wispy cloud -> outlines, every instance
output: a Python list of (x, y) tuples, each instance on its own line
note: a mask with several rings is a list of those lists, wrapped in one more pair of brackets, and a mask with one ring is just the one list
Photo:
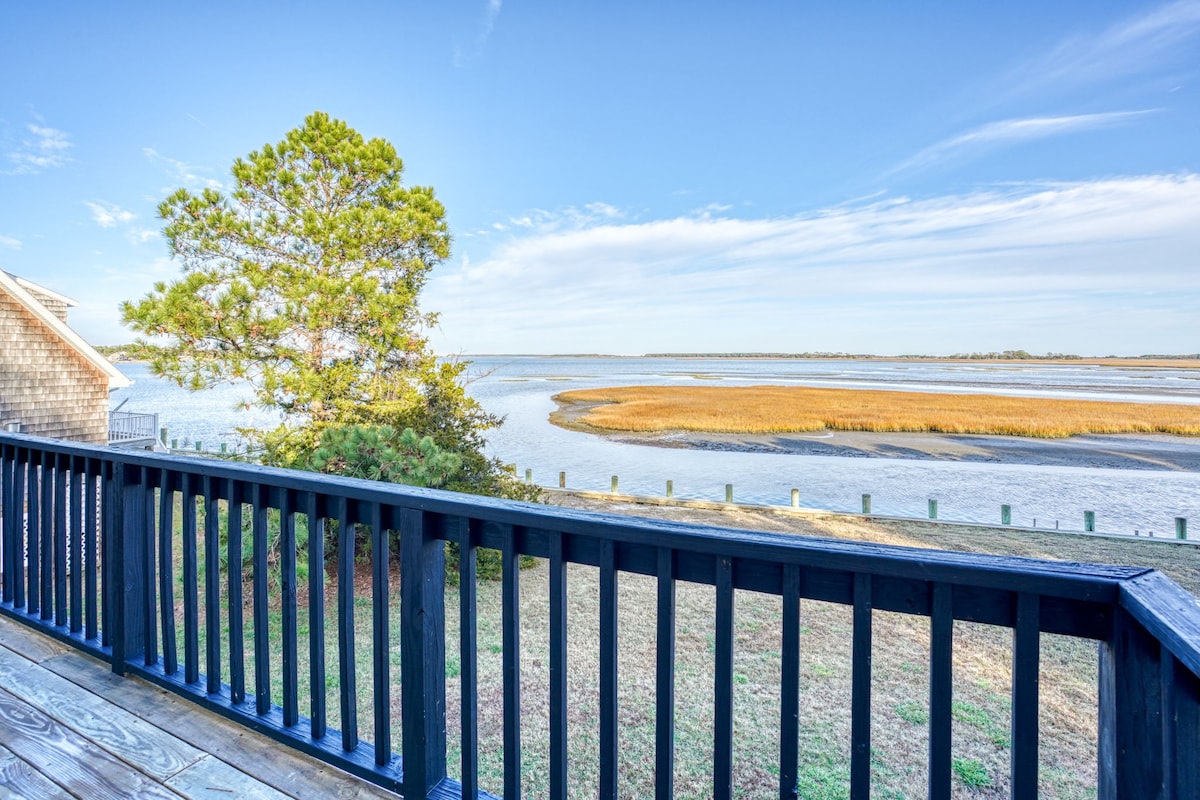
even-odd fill
[(1178, 0), (1137, 16), (1129, 17), (1096, 34), (1070, 37), (1049, 52), (1022, 65), (1008, 78), (1013, 91), (1020, 93), (1051, 87), (1075, 86), (1140, 74), (1168, 66), (1176, 59), (1190, 55), (1185, 46), (1200, 35), (1200, 0)]
[(0, 245), (11, 249), (18, 250), (22, 248), (22, 241), (16, 238), (10, 236), (0, 235)]
[(461, 68), (481, 54), (494, 29), (502, 7), (502, 0), (487, 0), (479, 30), (470, 47), (466, 48), (456, 42), (453, 48), (453, 65)]
[(146, 243), (157, 239), (162, 235), (160, 231), (154, 229), (140, 228), (131, 228), (126, 234), (127, 240), (136, 245)]
[(54, 128), (38, 124), (30, 123), (26, 127), (28, 133), (19, 144), (8, 152), (8, 159), (13, 165), (11, 172), (18, 174), (35, 174), (47, 169), (59, 167), (71, 161), (68, 152), (73, 146), (68, 133)]
[[(426, 303), (441, 312), (446, 349), (470, 352), (639, 352), (669, 350), (857, 349), (881, 352), (951, 351), (1026, 346), (1070, 352), (1128, 352), (1142, 337), (1182, 337), (1197, 324), (1200, 279), (1191, 254), (1200, 251), (1200, 176), (1187, 174), (1006, 187), (992, 191), (920, 200), (884, 200), (783, 218), (738, 219), (689, 216), (637, 223), (603, 220), (568, 228), (554, 220), (519, 231), (430, 282)], [(1156, 324), (1147, 303), (1169, 304)]]
[(88, 207), (91, 212), (93, 221), (102, 228), (111, 229), (117, 228), (121, 229), (126, 240), (133, 245), (140, 245), (157, 239), (160, 235), (160, 231), (132, 224), (139, 218), (136, 214), (113, 203), (102, 201), (95, 202), (85, 201), (84, 205)]
[(106, 202), (84, 202), (91, 211), (94, 222), (104, 228), (111, 228), (131, 222), (137, 218), (135, 214), (114, 204)]
[(1125, 124), (1145, 115), (1154, 113), (1158, 109), (1147, 109), (1049, 117), (1036, 117), (1002, 120), (983, 125), (931, 145), (885, 173), (884, 178), (900, 173), (920, 170), (948, 160), (960, 161), (998, 147), (1051, 137)]
[[(173, 180), (183, 184), (187, 188), (194, 190), (209, 188), (221, 190), (225, 187), (222, 182), (203, 174), (208, 171), (204, 168), (162, 155), (155, 149), (145, 146), (142, 151), (144, 156), (153, 163), (166, 170)], [(172, 191), (174, 187), (166, 191)]]

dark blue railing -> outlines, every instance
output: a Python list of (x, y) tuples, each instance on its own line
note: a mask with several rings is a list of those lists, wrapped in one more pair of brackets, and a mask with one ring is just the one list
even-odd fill
[[(1011, 628), (1013, 655), (1010, 786), (1013, 798), (1038, 795), (1039, 670), (1044, 632), (1097, 640), (1100, 654), (1097, 780), (1100, 798), (1200, 797), (1200, 603), (1154, 570), (953, 553), (649, 521), (216, 461), (70, 444), (15, 434), (0, 434), (0, 611), (111, 663), (115, 672), (136, 674), (310, 754), (411, 797), (488, 797), (479, 788), (477, 554), (480, 548), (498, 549), (502, 566), (503, 792), (511, 800), (521, 795), (520, 561), (526, 556), (544, 559), (549, 569), (549, 795), (567, 797), (568, 564), (586, 564), (599, 570), (599, 796), (618, 796), (618, 581), (624, 572), (656, 579), (655, 790), (660, 799), (674, 796), (674, 721), (675, 698), (676, 586), (685, 582), (715, 587), (712, 797), (731, 798), (734, 778), (734, 634), (736, 590), (781, 596), (779, 797), (795, 797), (800, 769), (799, 739), (801, 600), (842, 603), (853, 609), (850, 797), (867, 798), (871, 781), (871, 657), (873, 612), (891, 611), (930, 618), (928, 797), (950, 798), (953, 632), (957, 619)], [(447, 779), (445, 545), (459, 547), (459, 637), (449, 645), (461, 663), (461, 780)], [(354, 630), (355, 562), (370, 553), (370, 682), (360, 686), (354, 650), (368, 642)], [(327, 664), (325, 561), (337, 563), (336, 664)], [(399, 570), (399, 675), (392, 665), (393, 570)], [(371, 695), (370, 743), (361, 740), (356, 699), (362, 691)], [(400, 699), (400, 753), (392, 752), (393, 701)], [(308, 560), (305, 608), (300, 608), (298, 556)], [(337, 670), (336, 697), (326, 696), (328, 670)], [(340, 730), (328, 726), (330, 703), (337, 703)], [(300, 697), (300, 669), (306, 663), (309, 693)], [(243, 631), (245, 600), (251, 607), (251, 631)], [(272, 699), (273, 663), (283, 690)], [(308, 637), (300, 635), (299, 611), (306, 610)], [(299, 547), (298, 524), (313, 534)], [(250, 659), (239, 645), (249, 633)]]

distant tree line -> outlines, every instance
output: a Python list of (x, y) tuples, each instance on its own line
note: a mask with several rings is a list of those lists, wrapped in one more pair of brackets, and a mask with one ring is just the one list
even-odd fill
[(644, 357), (663, 358), (742, 358), (787, 359), (860, 360), (873, 359), (938, 360), (1079, 360), (1085, 358), (1115, 358), (1178, 360), (1189, 360), (1200, 359), (1200, 354), (1148, 354), (1137, 356), (1085, 356), (1055, 352), (1049, 352), (1039, 355), (1023, 350), (1007, 350), (1003, 351), (960, 353), (942, 356), (923, 354), (904, 354), (892, 356), (838, 352), (809, 351), (798, 353), (768, 352), (703, 352), (681, 353), (647, 353)]
[(161, 348), (155, 345), (139, 341), (125, 344), (113, 345), (100, 345), (94, 347), (100, 354), (113, 361), (148, 361), (152, 359), (160, 352)]

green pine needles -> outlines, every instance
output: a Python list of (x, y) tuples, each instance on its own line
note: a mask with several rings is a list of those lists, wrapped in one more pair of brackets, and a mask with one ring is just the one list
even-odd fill
[(462, 460), (457, 454), (440, 449), (431, 436), (420, 437), (411, 427), (400, 431), (389, 425), (370, 426), (352, 425), (327, 428), (320, 438), (320, 445), (309, 455), (308, 468), (320, 472), (424, 487), (439, 488), (444, 486), (461, 470)]
[(268, 144), (233, 163), (231, 191), (177, 189), (158, 207), (171, 253), (183, 266), (180, 278), (157, 284), (142, 300), (122, 304), (123, 322), (162, 345), (151, 358), (153, 372), (194, 390), (230, 380), (249, 380), (257, 405), (282, 412), (284, 423), (273, 431), (251, 432), (269, 464), (533, 500), (538, 493), (484, 454), (485, 433), (502, 422), (466, 394), (462, 381), (468, 362), (438, 359), (426, 338), (438, 315), (421, 311), (417, 301), (430, 271), (449, 257), (451, 240), (443, 207), (430, 187), (404, 185), (402, 161), (386, 139), (366, 139), (345, 123), (317, 111), (275, 145)]

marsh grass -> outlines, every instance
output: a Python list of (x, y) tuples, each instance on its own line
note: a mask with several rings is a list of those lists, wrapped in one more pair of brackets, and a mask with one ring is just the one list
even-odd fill
[(606, 431), (645, 432), (682, 431), (718, 433), (770, 434), (830, 430), (882, 432), (920, 432), (1060, 438), (1085, 434), (1153, 433), (1200, 436), (1200, 406), (1159, 403), (1130, 403), (999, 396), (774, 386), (734, 387), (692, 386), (636, 386), (579, 390), (560, 393), (553, 398), (564, 408), (550, 418), (559, 425)]

